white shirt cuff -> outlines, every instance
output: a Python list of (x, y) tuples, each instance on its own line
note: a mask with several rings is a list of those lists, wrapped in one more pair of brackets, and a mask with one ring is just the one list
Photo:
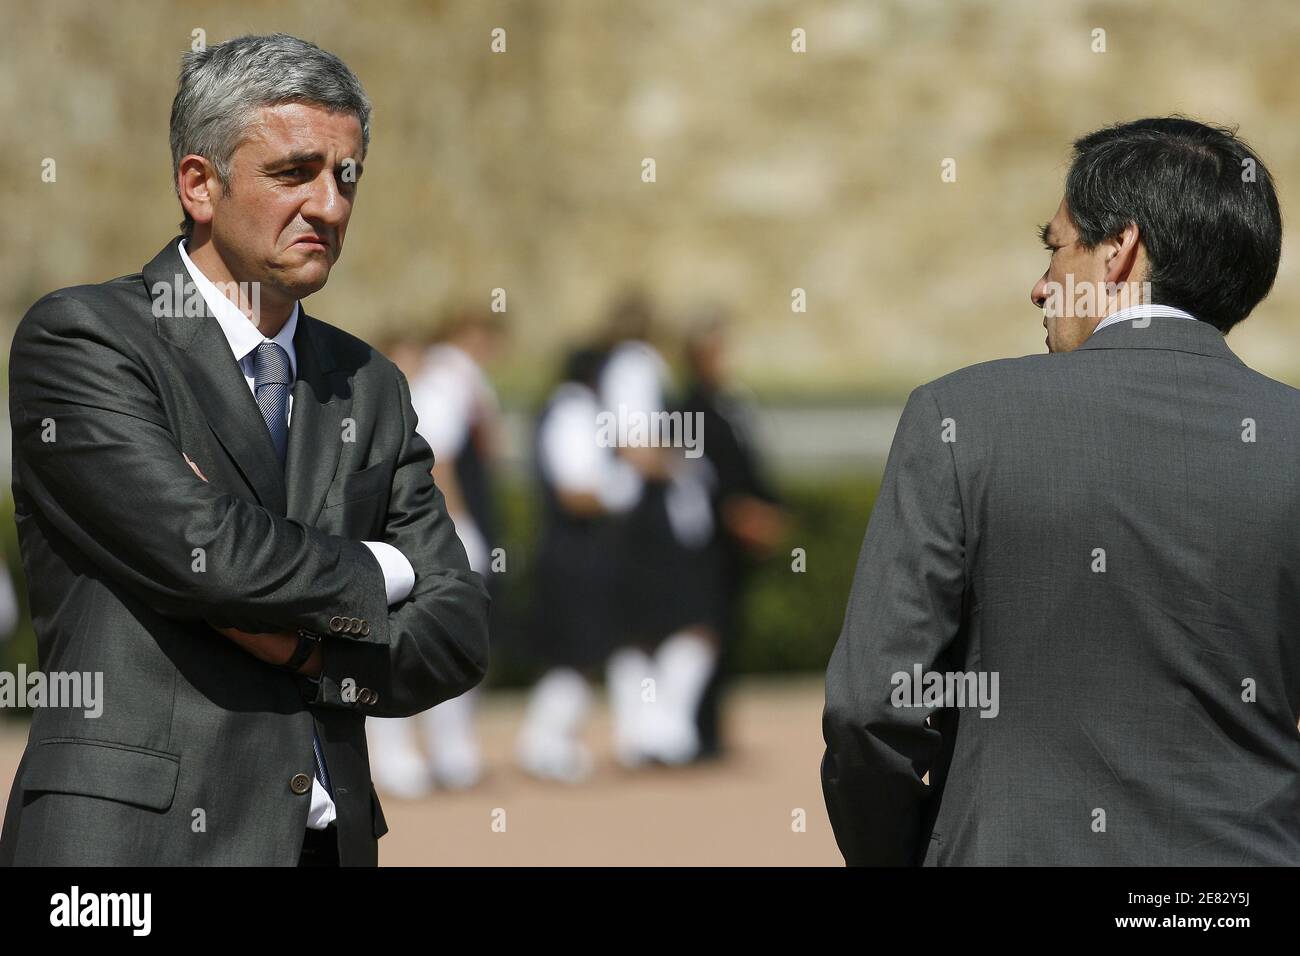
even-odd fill
[(396, 548), (383, 542), (363, 541), (362, 544), (369, 548), (379, 564), (384, 576), (388, 606), (393, 605), (403, 600), (411, 593), (415, 580), (415, 572), (408, 559)]

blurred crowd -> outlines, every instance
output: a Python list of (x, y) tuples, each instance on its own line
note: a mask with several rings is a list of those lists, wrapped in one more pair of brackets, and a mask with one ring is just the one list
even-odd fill
[[(600, 684), (607, 696), (616, 760), (627, 769), (714, 760), (725, 753), (722, 707), (734, 649), (743, 632), (740, 599), (748, 571), (778, 548), (788, 519), (756, 453), (751, 408), (728, 378), (728, 320), (720, 308), (699, 309), (669, 336), (643, 295), (628, 292), (615, 302), (590, 338), (566, 349), (531, 429), (530, 466), (540, 522), (527, 567), (532, 599), (523, 631), (524, 653), (540, 675), (531, 689), (514, 748), (518, 767), (537, 778), (580, 784), (594, 768), (583, 734)], [(407, 377), (420, 432), (435, 452), (434, 474), (469, 560), (496, 598), (509, 581), (500, 518), (494, 494), (502, 444), (501, 408), (491, 377), (494, 363), (509, 345), (508, 328), (499, 312), (459, 309), (441, 318), (427, 334), (398, 334), (379, 345)], [(475, 728), (478, 688), (412, 718), (368, 720), (372, 772), (377, 788), (391, 796), (417, 798), (437, 787), (464, 789), (477, 784), (485, 770)], [(663, 429), (610, 427), (629, 422), (664, 424)]]

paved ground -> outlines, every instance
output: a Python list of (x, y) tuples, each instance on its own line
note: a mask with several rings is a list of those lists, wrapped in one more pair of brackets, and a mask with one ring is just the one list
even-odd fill
[[(730, 731), (735, 744), (732, 758), (709, 766), (630, 773), (617, 768), (609, 754), (607, 717), (603, 709), (594, 716), (588, 739), (598, 757), (598, 770), (588, 783), (577, 787), (536, 782), (514, 769), (510, 755), (524, 700), (516, 693), (498, 693), (484, 699), (479, 722), (490, 772), (479, 787), (466, 793), (439, 793), (422, 801), (383, 800), (390, 831), (379, 843), (382, 865), (842, 865), (825, 813), (817, 770), (821, 755), (820, 720), (823, 684), (814, 680), (748, 682), (738, 686), (731, 700)], [(4, 721), (0, 731), (0, 810), (25, 741), (25, 729)], [(806, 821), (805, 832), (796, 832), (793, 825), (800, 809)]]

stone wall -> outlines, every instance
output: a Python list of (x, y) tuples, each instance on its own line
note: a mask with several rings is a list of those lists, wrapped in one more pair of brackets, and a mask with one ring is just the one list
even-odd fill
[[(1277, 176), (1288, 223), (1300, 212), (1300, 85), (1293, 82), (1300, 6), (1290, 2), (1145, 4), (902, 0), (779, 3), (754, 0), (371, 2), (185, 3), (10, 0), (0, 43), (0, 102), (10, 130), (0, 160), (0, 319), (6, 339), (27, 305), (51, 288), (136, 271), (173, 233), (181, 215), (171, 189), (166, 125), (179, 55), (200, 27), (210, 43), (244, 32), (292, 31), (336, 52), (358, 71), (375, 105), (373, 141), (344, 257), (309, 309), (364, 336), (426, 321), (451, 302), (487, 303), (492, 288), (506, 289), (515, 347), (503, 378), (521, 395), (547, 376), (552, 354), (594, 326), (603, 307), (626, 284), (653, 294), (669, 327), (698, 301), (724, 302), (737, 316), (736, 364), (745, 379), (767, 389), (903, 393), (919, 382), (970, 362), (1042, 350), (1041, 318), (1027, 292), (1046, 263), (1034, 231), (1057, 207), (1071, 138), (1112, 121), (1175, 111), (1239, 125)], [(1300, 289), (1290, 228), (1275, 294), (1229, 340), (1246, 362), (1300, 385)], [(807, 312), (791, 313), (791, 289), (806, 290)], [(492, 29), (505, 29), (506, 53), (490, 52)], [(44, 158), (56, 159), (57, 182), (41, 182)], [(956, 182), (940, 181), (945, 158), (956, 160)], [(806, 31), (806, 53), (791, 51), (794, 29)], [(654, 158), (656, 182), (642, 181), (644, 159)], [(1093, 52), (1095, 29), (1105, 30), (1106, 52)]]

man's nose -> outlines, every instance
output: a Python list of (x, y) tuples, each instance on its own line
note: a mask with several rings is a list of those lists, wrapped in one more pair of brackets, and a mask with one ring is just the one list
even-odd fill
[(1039, 279), (1031, 289), (1030, 299), (1034, 306), (1041, 309), (1045, 307), (1047, 295), (1046, 291), (1047, 281), (1046, 271)]
[(303, 217), (309, 221), (319, 222), (336, 227), (346, 220), (348, 213), (348, 204), (340, 192), (332, 170), (324, 170), (313, 182), (311, 192), (302, 210)]

